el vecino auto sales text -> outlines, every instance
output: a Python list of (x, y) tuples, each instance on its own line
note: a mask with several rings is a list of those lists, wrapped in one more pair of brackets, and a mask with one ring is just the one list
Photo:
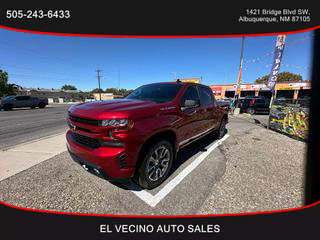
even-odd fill
[(100, 224), (99, 232), (102, 234), (111, 233), (186, 233), (220, 233), (220, 224), (190, 224), (186, 226), (181, 224), (161, 224), (157, 225), (147, 224), (148, 225), (142, 224), (120, 224), (118, 225)]

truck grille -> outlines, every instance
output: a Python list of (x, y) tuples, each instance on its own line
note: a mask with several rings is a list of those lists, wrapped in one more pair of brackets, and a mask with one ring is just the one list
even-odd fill
[(99, 120), (90, 119), (78, 117), (74, 116), (69, 114), (69, 119), (73, 121), (87, 124), (92, 125), (99, 126)]
[(82, 145), (86, 146), (90, 148), (95, 149), (100, 147), (100, 141), (97, 139), (82, 135), (81, 135), (77, 133), (73, 132), (72, 135), (74, 141)]

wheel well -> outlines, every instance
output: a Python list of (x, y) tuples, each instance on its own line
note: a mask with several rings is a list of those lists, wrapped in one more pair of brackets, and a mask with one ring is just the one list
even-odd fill
[(223, 119), (225, 119), (228, 124), (229, 119), (228, 121), (228, 114), (224, 114), (222, 118)]
[(136, 164), (136, 166), (139, 166), (141, 163), (143, 159), (143, 156), (146, 152), (151, 146), (153, 144), (160, 139), (164, 139), (171, 143), (173, 149), (174, 155), (175, 157), (176, 147), (176, 135), (174, 131), (170, 130), (165, 130), (167, 131), (160, 132), (150, 137), (143, 145), (139, 153), (138, 158)]

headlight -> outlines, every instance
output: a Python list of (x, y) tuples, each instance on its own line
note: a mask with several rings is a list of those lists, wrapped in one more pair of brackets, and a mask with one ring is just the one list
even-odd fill
[(106, 126), (119, 127), (123, 127), (128, 126), (128, 121), (129, 123), (128, 119), (113, 119), (111, 120), (102, 120), (101, 122), (101, 126)]

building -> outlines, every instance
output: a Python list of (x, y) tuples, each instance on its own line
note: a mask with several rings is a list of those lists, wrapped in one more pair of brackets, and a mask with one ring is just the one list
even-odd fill
[[(116, 95), (112, 93), (101, 93), (101, 100), (110, 100), (119, 98), (123, 98), (123, 96), (121, 95)], [(95, 100), (100, 100), (100, 94), (98, 93), (94, 93), (92, 94)]]
[(113, 93), (101, 93), (101, 99), (100, 98), (100, 93), (93, 93), (94, 99), (96, 100), (112, 100), (114, 98)]
[[(301, 81), (299, 82), (286, 82), (276, 83), (275, 88), (275, 98), (281, 98), (292, 99), (294, 100), (307, 98), (311, 96), (311, 81)], [(271, 92), (269, 88), (264, 84), (241, 84), (240, 89), (240, 98), (244, 98), (244, 97), (249, 95), (256, 96), (263, 96), (271, 98)], [(223, 84), (219, 85), (209, 85), (214, 94), (216, 99), (228, 98), (232, 98), (235, 96), (235, 92), (237, 85), (235, 84)]]
[(81, 92), (78, 90), (66, 90), (58, 89), (50, 88), (52, 89), (42, 88), (22, 88), (18, 90), (17, 94), (20, 95), (29, 95), (35, 97), (44, 98), (48, 98), (49, 103), (55, 102), (76, 101), (80, 101), (84, 100), (87, 96), (88, 94)]

